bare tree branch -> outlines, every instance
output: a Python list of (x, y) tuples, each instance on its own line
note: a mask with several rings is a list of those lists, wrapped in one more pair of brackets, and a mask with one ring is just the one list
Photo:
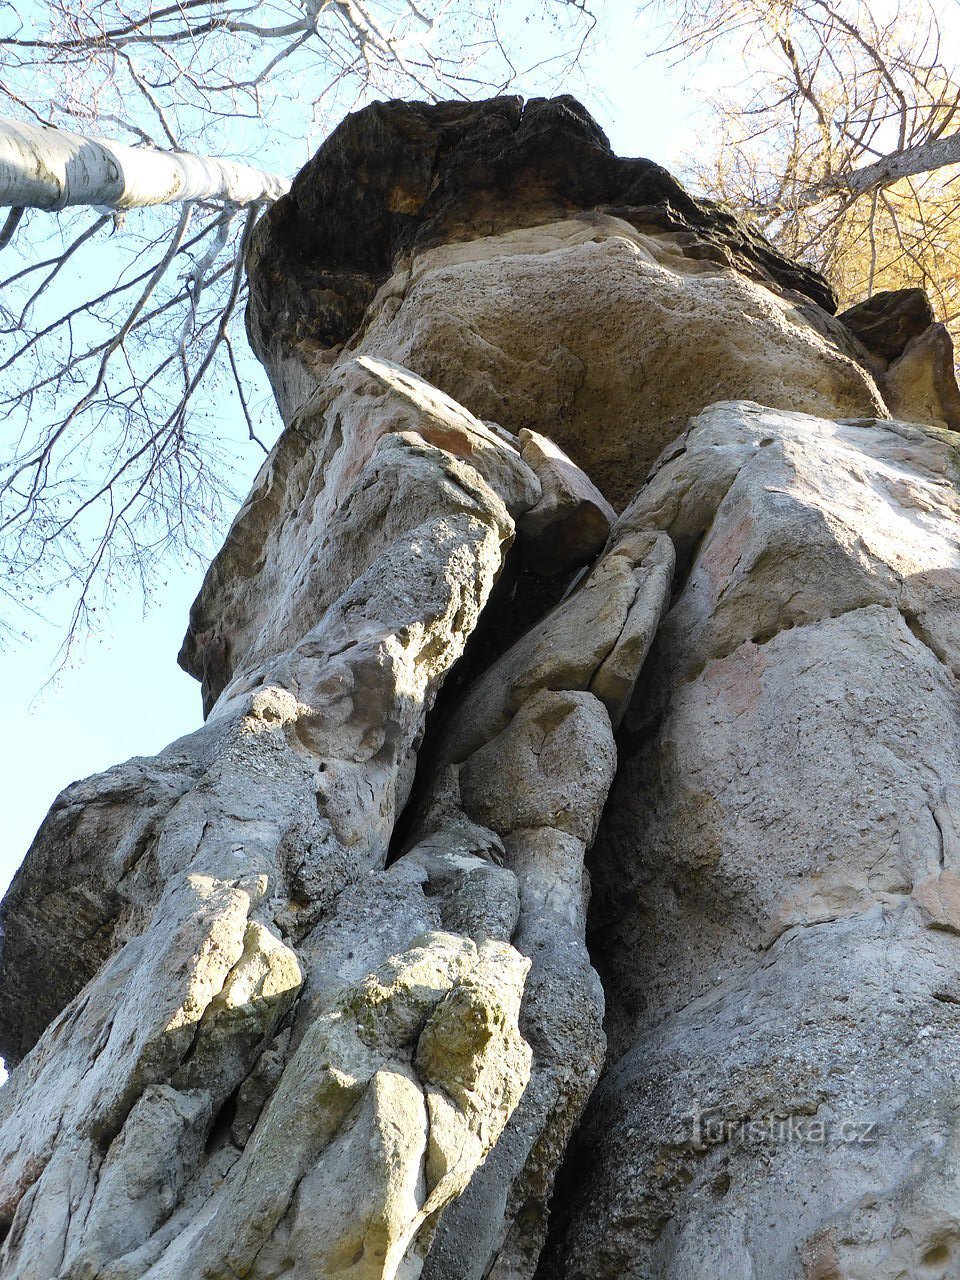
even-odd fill
[(887, 154), (872, 164), (829, 176), (799, 192), (795, 198), (795, 205), (810, 206), (819, 203), (840, 191), (849, 192), (858, 197), (892, 185), (905, 178), (933, 172), (960, 163), (960, 132), (945, 137), (941, 137)]
[[(188, 551), (221, 518), (231, 451), (267, 449), (278, 426), (236, 322), (243, 297), (243, 250), (263, 205), (283, 196), (292, 175), (343, 113), (377, 96), (457, 97), (506, 91), (525, 70), (502, 34), (504, 6), (455, 0), (233, 0), (94, 0), (89, 5), (47, 0), (16, 7), (0, 0), (0, 105), (0, 206), (10, 208), (0, 245), (16, 231), (21, 256), (0, 284), (0, 407), (7, 425), (0, 442), (0, 584), (24, 604), (69, 587), (76, 591), (75, 625), (81, 625), (111, 581), (147, 583), (154, 565), (174, 547)], [(564, 75), (577, 60), (596, 20), (584, 0), (537, 0), (523, 20), (542, 20), (549, 38), (538, 60)]]

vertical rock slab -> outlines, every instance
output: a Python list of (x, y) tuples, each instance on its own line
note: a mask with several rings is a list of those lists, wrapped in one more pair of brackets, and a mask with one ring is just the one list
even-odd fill
[(525, 429), (520, 432), (521, 455), (536, 473), (542, 488), (541, 500), (523, 516), (521, 525), (525, 538), (526, 558), (534, 571), (544, 576), (550, 576), (592, 560), (605, 544), (616, 513), (593, 483), (553, 442), (537, 433)]
[[(184, 654), (204, 676), (208, 723), (161, 758), (135, 767), (151, 779), (184, 758), (192, 762), (138, 843), (133, 877), (111, 881), (123, 855), (95, 843), (104, 826), (85, 819), (108, 799), (116, 842), (128, 849), (140, 793), (89, 779), (67, 807), (73, 839), (62, 847), (60, 810), (28, 857), (16, 906), (39, 902), (51, 865), (70, 886), (96, 875), (113, 892), (102, 928), (108, 959), (87, 981), (75, 970), (72, 996), (23, 1061), (1, 1099), (0, 1184), (9, 1230), (0, 1255), (0, 1276), (171, 1280), (191, 1269), (213, 1274), (392, 1277), (425, 1274), (531, 1276), (538, 1260), (554, 1172), (603, 1061), (602, 994), (586, 953), (584, 860), (615, 770), (611, 714), (618, 719), (669, 595), (673, 559), (669, 538), (643, 535), (614, 544), (564, 603), (502, 657), (469, 695), (469, 739), (443, 731), (430, 756), (438, 778), (422, 840), (385, 869), (394, 817), (408, 796), (429, 705), (476, 623), (514, 533), (513, 517), (539, 504), (543, 487), (514, 446), (406, 371), (368, 359), (337, 367), (269, 459), (197, 603)], [(49, 941), (56, 974), (87, 919)], [(443, 1213), (458, 1196), (471, 1229)], [(17, 961), (15, 930), (5, 963)], [(584, 626), (595, 634), (580, 654)]]
[(603, 993), (586, 948), (585, 932), (589, 887), (584, 865), (616, 769), (614, 734), (670, 597), (674, 563), (672, 544), (665, 534), (615, 538), (591, 571), (562, 602), (503, 655), (464, 694), (440, 738), (433, 757), (433, 777), (412, 858), (425, 848), (442, 848), (452, 830), (494, 833), (487, 847), (497, 849), (518, 883), (519, 899), (514, 944), (531, 962), (520, 1023), (533, 1052), (529, 1084), (501, 1139), (463, 1195), (441, 1220), (424, 1272), (424, 1280), (526, 1280), (534, 1274), (546, 1234), (550, 1197), (565, 1148), (602, 1069), (605, 1047)]
[(786, 1278), (951, 1275), (959, 1263), (960, 1186), (956, 1176), (958, 1050), (956, 988), (960, 951), (953, 892), (960, 751), (960, 649), (960, 452), (949, 432), (877, 421), (827, 422), (735, 403), (701, 414), (622, 518), (619, 531), (661, 529), (672, 535), (684, 577), (626, 722), (633, 747), (618, 779), (595, 850), (595, 949), (607, 993), (611, 1060), (570, 1158), (570, 1180), (543, 1276), (582, 1280), (773, 1275)]
[[(394, 966), (385, 994), (335, 985), (324, 1001), (299, 1001), (302, 986), (320, 986), (314, 952), (302, 942), (349, 888), (383, 868), (396, 811), (405, 802), (427, 709), (472, 630), (501, 566), (515, 527), (504, 501), (523, 509), (539, 499), (539, 486), (516, 452), (433, 393), (392, 371), (348, 365), (333, 373), (316, 404), (314, 449), (306, 451), (304, 419), (281, 440), (235, 526), (202, 602), (222, 591), (221, 662), (208, 724), (154, 761), (126, 767), (125, 777), (180, 778), (158, 791), (144, 839), (140, 790), (118, 788), (115, 772), (77, 787), (38, 835), (7, 911), (40, 920), (50, 874), (78, 894), (90, 880), (109, 910), (99, 925), (107, 958), (92, 974), (67, 962), (88, 932), (91, 915), (45, 919), (60, 1010), (0, 1094), (0, 1202), (7, 1233), (0, 1256), (0, 1275), (22, 1278), (183, 1275), (185, 1266), (269, 1276), (288, 1274), (285, 1238), (300, 1240), (302, 1274), (396, 1275), (421, 1226), (458, 1192), (493, 1143), (526, 1084), (526, 1050), (515, 1027), (526, 964), (507, 941), (486, 947), (438, 933), (422, 891), (364, 972)], [(352, 1164), (351, 1149), (406, 1125), (403, 1145), (383, 1154), (385, 1169), (354, 1185), (357, 1235), (301, 1209), (303, 1197)], [(427, 1142), (431, 1082), (465, 1092)], [(311, 1098), (302, 1098), (304, 1042), (325, 1064)], [(464, 456), (495, 451), (493, 488)], [(448, 1042), (463, 1066), (438, 1075), (437, 1046)], [(22, 928), (5, 937), (4, 964), (17, 967)], [(278, 592), (273, 576), (287, 564), (303, 565), (307, 566)], [(6, 1017), (22, 1047), (30, 1030), (8, 1004)], [(348, 1011), (372, 1030), (343, 1040)], [(271, 1105), (246, 1146), (258, 1099)], [(309, 555), (330, 569), (315, 591)], [(243, 1129), (230, 1125), (241, 1098), (251, 1115)], [(464, 1030), (452, 1039), (450, 1000), (461, 1011)], [(274, 1078), (253, 1079), (268, 1051)], [(405, 982), (417, 993), (413, 1012), (401, 996)], [(352, 1139), (355, 1106), (367, 1117)], [(361, 1240), (370, 1259), (353, 1269)], [(269, 560), (259, 539), (277, 539)]]

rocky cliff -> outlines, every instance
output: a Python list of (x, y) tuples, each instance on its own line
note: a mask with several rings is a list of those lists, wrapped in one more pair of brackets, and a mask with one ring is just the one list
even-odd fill
[(887, 1280), (960, 1276), (960, 450), (960, 406), (949, 338), (918, 291), (880, 296), (838, 318), (828, 285), (648, 161), (619, 159), (576, 101), (500, 99), (480, 104), (380, 104), (348, 118), (260, 224), (250, 250), (248, 332), (271, 377), (286, 424), (206, 577), (180, 657), (202, 684), (205, 724), (152, 759), (137, 759), (69, 787), (54, 804), (3, 904), (0, 1049), (16, 1068), (0, 1093), (0, 1277), (27, 1280)]

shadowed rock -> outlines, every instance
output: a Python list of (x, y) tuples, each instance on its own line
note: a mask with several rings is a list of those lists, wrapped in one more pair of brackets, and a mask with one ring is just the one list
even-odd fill
[(909, 342), (923, 333), (934, 320), (933, 310), (925, 292), (920, 287), (879, 292), (841, 313), (838, 318), (860, 341), (869, 352), (889, 362), (901, 355)]

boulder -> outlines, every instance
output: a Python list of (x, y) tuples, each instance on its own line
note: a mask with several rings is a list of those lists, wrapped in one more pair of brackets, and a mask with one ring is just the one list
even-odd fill
[(895, 416), (911, 421), (940, 425), (960, 432), (960, 388), (957, 383), (954, 344), (947, 328), (940, 323), (932, 325), (909, 341), (900, 355), (890, 366), (883, 380), (886, 401)]
[(521, 516), (520, 527), (525, 536), (526, 559), (534, 571), (544, 576), (553, 576), (592, 560), (605, 544), (616, 513), (586, 474), (549, 439), (524, 428), (519, 434), (522, 457), (538, 476), (542, 493), (540, 501)]
[(934, 321), (934, 314), (926, 293), (920, 287), (881, 291), (841, 313), (838, 318), (859, 340), (870, 353), (889, 363), (900, 356), (909, 342), (923, 333)]
[(576, 101), (504, 98), (476, 104), (381, 104), (347, 118), (258, 226), (250, 252), (251, 297), (246, 320), (254, 348), (267, 367), (286, 420), (298, 412), (325, 365), (346, 347), (387, 358), (418, 373), (484, 419), (547, 436), (577, 463), (616, 508), (628, 503), (661, 449), (709, 402), (741, 396), (817, 414), (884, 414), (870, 358), (848, 327), (834, 318), (835, 300), (823, 279), (787, 260), (727, 210), (689, 195), (673, 177), (648, 160), (616, 157), (599, 127)]

